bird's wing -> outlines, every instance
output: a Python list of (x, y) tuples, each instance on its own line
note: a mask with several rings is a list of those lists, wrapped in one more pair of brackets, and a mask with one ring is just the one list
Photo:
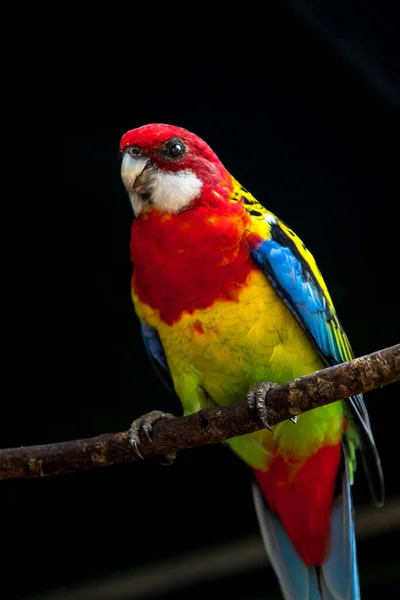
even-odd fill
[[(350, 360), (354, 357), (349, 341), (340, 323), (325, 283), (313, 256), (300, 239), (290, 228), (256, 201), (247, 191), (242, 188), (242, 200), (252, 219), (248, 239), (250, 255), (261, 269), (284, 302), (309, 336), (326, 365), (330, 366)], [(356, 425), (362, 454), (362, 458), (374, 500), (379, 505), (383, 503), (384, 493), (383, 475), (367, 411), (362, 393), (346, 400)], [(349, 445), (352, 439), (347, 439)]]
[(172, 379), (162, 343), (156, 329), (142, 322), (140, 325), (142, 337), (147, 353), (154, 368), (160, 378), (170, 392), (174, 393), (174, 387)]

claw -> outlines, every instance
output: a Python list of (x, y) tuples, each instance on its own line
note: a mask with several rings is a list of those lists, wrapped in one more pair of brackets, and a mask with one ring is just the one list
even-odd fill
[(144, 424), (142, 427), (143, 432), (150, 443), (151, 442), (153, 441), (150, 434), (152, 430), (152, 425), (149, 423), (144, 423)]
[(136, 437), (138, 436), (131, 435), (129, 439), (130, 443), (134, 450), (137, 455), (144, 460), (144, 458), (141, 454), (138, 447), (140, 440)]
[(249, 406), (252, 410), (256, 409), (259, 417), (263, 423), (266, 429), (273, 433), (273, 429), (268, 422), (268, 411), (267, 406), (268, 398), (268, 393), (274, 388), (278, 387), (277, 384), (270, 382), (261, 382), (247, 394), (247, 402)]
[[(174, 418), (174, 415), (155, 410), (140, 417), (132, 423), (128, 433), (129, 441), (135, 452), (140, 458), (144, 459), (139, 450), (139, 446), (141, 442), (140, 437), (141, 431), (148, 441), (152, 443), (151, 433), (155, 422), (162, 419), (170, 418)], [(170, 454), (172, 455), (167, 455), (168, 464), (172, 464), (176, 455)]]
[(295, 425), (297, 422), (297, 416), (293, 416), (295, 417), (291, 417), (290, 419)]

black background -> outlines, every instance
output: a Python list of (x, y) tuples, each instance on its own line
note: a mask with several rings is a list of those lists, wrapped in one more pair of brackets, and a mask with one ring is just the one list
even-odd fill
[[(120, 14), (118, 43), (106, 42), (104, 29), (79, 30), (79, 49), (73, 27), (68, 35), (68, 55), (58, 111), (49, 121), (55, 132), (46, 152), (56, 154), (58, 168), (48, 201), (28, 224), (22, 220), (16, 244), (22, 255), (15, 264), (14, 283), (7, 293), (11, 309), (4, 318), (12, 325), (4, 368), (5, 387), (12, 391), (3, 404), (0, 430), (2, 447), (48, 443), (127, 429), (133, 418), (157, 407), (180, 415), (181, 408), (156, 379), (144, 351), (130, 297), (129, 241), (132, 212), (120, 179), (119, 137), (127, 130), (149, 122), (169, 122), (189, 129), (206, 140), (237, 179), (299, 234), (316, 258), (357, 356), (399, 343), (398, 290), (399, 102), (392, 18), (381, 4), (370, 11), (360, 5), (344, 11), (344, 3), (330, 3), (294, 2), (260, 13), (238, 12), (231, 22), (216, 23), (214, 15), (202, 10), (181, 14), (187, 25), (165, 22), (154, 28), (150, 7), (130, 21)], [(247, 470), (235, 457), (219, 446), (182, 451), (173, 467), (160, 467), (158, 459), (141, 464), (119, 466), (36, 481), (22, 480), (1, 482), (4, 597), (20, 597), (203, 547), (257, 533)], [(384, 468), (389, 498), (400, 493), (397, 460), (398, 419), (396, 415), (399, 388), (397, 384), (367, 394), (367, 403)], [(359, 559), (363, 598), (374, 598), (399, 580), (393, 568), (398, 561), (398, 531), (359, 544)], [(239, 598), (244, 589), (263, 595), (278, 588), (269, 570), (230, 578), (209, 588)], [(370, 502), (361, 467), (357, 473), (354, 495), (356, 507)], [(36, 177), (44, 189), (51, 174), (44, 155)], [(205, 589), (190, 590), (192, 597), (204, 596)], [(191, 30), (198, 18), (199, 32)]]

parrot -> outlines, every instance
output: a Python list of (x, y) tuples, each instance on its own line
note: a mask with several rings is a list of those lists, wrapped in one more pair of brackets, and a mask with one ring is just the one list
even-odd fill
[[(384, 502), (384, 482), (381, 463), (362, 394), (318, 407), (270, 427), (258, 401), (263, 396), (267, 404), (270, 388), (352, 359), (354, 355), (320, 271), (311, 252), (292, 229), (256, 199), (226, 168), (211, 147), (200, 137), (182, 127), (163, 123), (148, 123), (125, 132), (120, 139), (121, 179), (133, 209), (129, 254), (132, 264), (131, 295), (145, 350), (158, 376), (179, 400), (185, 416), (205, 408), (227, 406), (241, 401), (256, 402), (265, 428), (224, 442), (249, 468), (253, 504), (263, 543), (285, 600), (356, 600), (361, 597), (354, 524), (354, 509), (351, 491), (359, 452), (374, 503), (381, 507)], [(132, 446), (140, 456), (140, 434), (150, 437), (154, 421), (173, 416), (156, 410), (133, 421), (130, 431)]]

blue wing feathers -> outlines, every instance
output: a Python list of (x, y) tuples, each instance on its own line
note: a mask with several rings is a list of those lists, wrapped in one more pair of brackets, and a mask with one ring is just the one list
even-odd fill
[(166, 359), (164, 350), (157, 332), (154, 328), (148, 325), (141, 323), (141, 331), (145, 346), (150, 355), (164, 370), (169, 371), (168, 366)]
[(140, 325), (142, 337), (147, 353), (155, 370), (164, 384), (170, 392), (174, 393), (174, 388), (172, 379), (162, 343), (156, 329), (146, 324), (142, 323)]
[(331, 310), (326, 300), (323, 292), (319, 287), (317, 283), (313, 281), (308, 271), (304, 269), (299, 259), (295, 257), (289, 247), (285, 247), (273, 240), (266, 240), (261, 245), (252, 255), (257, 262), (275, 282), (275, 287), (280, 294), (284, 296), (291, 308), (295, 312), (302, 325), (313, 337), (318, 346), (319, 352), (331, 363), (331, 357), (337, 360), (342, 360), (338, 349), (334, 344), (334, 339), (329, 330), (327, 323), (332, 317)]

